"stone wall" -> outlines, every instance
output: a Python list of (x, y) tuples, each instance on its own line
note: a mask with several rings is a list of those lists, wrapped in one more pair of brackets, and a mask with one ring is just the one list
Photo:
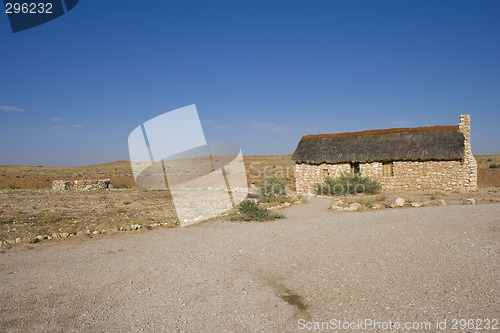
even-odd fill
[[(465, 153), (463, 161), (393, 161), (393, 175), (383, 176), (383, 166), (382, 162), (360, 163), (360, 174), (378, 180), (381, 184), (383, 190), (448, 190), (471, 191), (477, 190), (477, 164), (471, 150), (470, 139), (470, 115), (461, 115), (459, 129), (465, 136)], [(314, 193), (314, 183), (322, 183), (327, 176), (335, 178), (344, 173), (351, 173), (350, 163), (336, 164), (319, 164), (297, 163), (295, 167), (296, 188), (297, 192), (305, 192)]]
[(300, 163), (296, 163), (295, 168), (296, 192), (314, 192), (314, 183), (321, 183), (328, 176), (335, 178), (339, 177), (343, 173), (347, 173), (351, 171), (350, 164), (320, 164), (318, 165), (314, 164)]
[(478, 189), (477, 180), (477, 163), (472, 153), (471, 147), (470, 126), (470, 115), (461, 115), (460, 118), (459, 130), (464, 134), (465, 140), (465, 154), (463, 164), (463, 177), (464, 181), (463, 185), (465, 190), (474, 191)]
[(53, 181), (52, 188), (53, 191), (85, 191), (101, 189), (111, 189), (112, 185), (110, 179), (103, 180), (77, 180), (73, 181), (57, 180)]
[[(464, 166), (461, 161), (409, 161), (397, 161), (393, 163), (393, 176), (383, 176), (383, 165), (381, 162), (367, 163), (360, 163), (360, 171), (361, 175), (377, 180), (381, 183), (383, 190), (407, 190), (411, 191), (420, 190), (471, 190), (470, 181), (466, 182), (463, 176), (466, 172), (464, 170)], [(303, 163), (301, 164), (296, 164), (296, 188), (298, 192), (314, 192), (314, 184), (323, 182), (327, 176), (335, 178), (341, 175), (342, 172), (346, 173), (350, 173), (350, 164), (325, 164), (315, 165)]]

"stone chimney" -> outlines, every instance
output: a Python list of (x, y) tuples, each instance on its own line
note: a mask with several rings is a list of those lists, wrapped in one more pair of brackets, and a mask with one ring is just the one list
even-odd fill
[(464, 148), (465, 148), (463, 164), (463, 189), (467, 191), (473, 191), (477, 190), (477, 164), (475, 159), (472, 153), (471, 146), (470, 123), (470, 115), (460, 115), (459, 131), (464, 134)]
[(466, 147), (468, 144), (470, 149), (470, 115), (460, 115), (459, 131), (462, 132), (465, 138), (465, 143)]

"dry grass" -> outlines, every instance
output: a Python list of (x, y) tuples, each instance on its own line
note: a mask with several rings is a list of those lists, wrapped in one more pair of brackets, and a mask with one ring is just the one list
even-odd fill
[(13, 240), (17, 238), (32, 240), (39, 235), (50, 235), (54, 233), (81, 234), (86, 234), (87, 230), (91, 231), (104, 231), (125, 229), (132, 225), (138, 224), (144, 228), (154, 223), (166, 223), (171, 227), (176, 225), (176, 217), (171, 198), (168, 191), (145, 191), (137, 189), (129, 190), (115, 190), (83, 192), (54, 192), (46, 190), (0, 190), (0, 240)]

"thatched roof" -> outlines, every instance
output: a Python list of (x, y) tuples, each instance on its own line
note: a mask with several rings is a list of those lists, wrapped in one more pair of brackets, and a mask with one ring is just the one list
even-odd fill
[(458, 130), (458, 126), (431, 126), (433, 127), (402, 128), (331, 134), (307, 135), (303, 136), (292, 157), (296, 163), (311, 163), (315, 164), (326, 163), (370, 162), (403, 161), (432, 161), (461, 160), (464, 156), (464, 135)]

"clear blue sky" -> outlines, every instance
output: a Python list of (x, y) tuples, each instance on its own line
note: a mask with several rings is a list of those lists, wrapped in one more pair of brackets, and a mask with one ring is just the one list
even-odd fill
[(291, 154), (302, 135), (384, 128), (458, 124), (460, 114), (471, 114), (473, 153), (499, 153), (500, 91), (500, 1), (384, 1), (258, 1), (254, 0), (210, 1), (114, 1), (82, 0), (69, 14), (41, 26), (15, 34), (11, 32), (6, 13), (0, 13), (0, 164), (61, 165), (83, 165), (128, 159), (127, 139), (130, 132), (141, 123), (165, 112), (191, 104), (196, 104), (208, 141), (227, 141), (239, 144), (245, 154)]

